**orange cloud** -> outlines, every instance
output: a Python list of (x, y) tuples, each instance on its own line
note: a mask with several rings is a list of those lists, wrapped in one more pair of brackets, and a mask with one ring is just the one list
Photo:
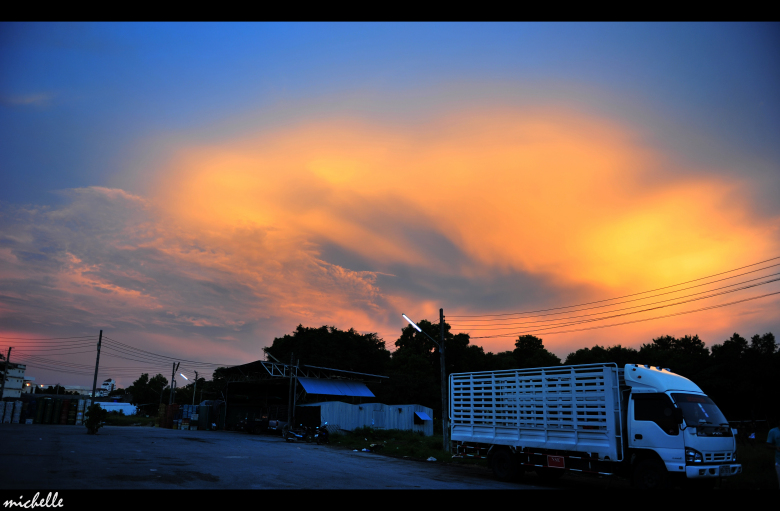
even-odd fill
[[(6, 289), (0, 313), (21, 322), (45, 314), (50, 325), (104, 325), (110, 329), (158, 337), (161, 349), (183, 339), (205, 357), (210, 346), (225, 350), (232, 360), (260, 356), (259, 348), (301, 324), (378, 332), (390, 348), (404, 325), (399, 314), (436, 321), (441, 306), (449, 317), (563, 306), (643, 291), (738, 267), (778, 255), (778, 219), (756, 215), (747, 199), (754, 184), (676, 165), (673, 157), (649, 148), (625, 125), (561, 109), (465, 111), (418, 124), (386, 124), (335, 118), (246, 135), (229, 143), (181, 146), (170, 166), (158, 169), (153, 191), (143, 198), (115, 189), (96, 187), (72, 191), (72, 204), (47, 211), (28, 211), (3, 228), (7, 247), (0, 247), (0, 274)], [(690, 315), (604, 329), (544, 337), (546, 345), (562, 357), (580, 347), (618, 343), (636, 347), (660, 335), (700, 334), (707, 342), (719, 342), (734, 330), (750, 336), (761, 325), (778, 325), (778, 301), (773, 298)], [(511, 338), (474, 340), (494, 352), (513, 348)], [(706, 302), (713, 305), (733, 299), (726, 295)], [(451, 321), (458, 331), (482, 334)]]
[[(468, 112), (418, 126), (382, 126), (340, 119), (303, 125), (282, 132), (260, 133), (235, 143), (212, 147), (183, 148), (173, 169), (166, 171), (157, 201), (178, 221), (214, 232), (249, 224), (275, 229), (282, 237), (294, 235), (319, 243), (333, 243), (372, 262), (377, 270), (396, 264), (419, 265), (437, 271), (447, 264), (447, 253), (433, 259), (408, 237), (408, 228), (434, 229), (470, 257), (470, 265), (449, 270), (477, 276), (484, 268), (547, 274), (561, 284), (589, 284), (611, 291), (658, 287), (777, 254), (777, 240), (766, 235), (778, 228), (776, 219), (758, 225), (746, 214), (749, 204), (727, 201), (745, 185), (720, 178), (688, 178), (676, 175), (667, 158), (639, 146), (625, 126), (555, 110), (537, 111)], [(665, 180), (650, 179), (659, 174), (667, 176)]]

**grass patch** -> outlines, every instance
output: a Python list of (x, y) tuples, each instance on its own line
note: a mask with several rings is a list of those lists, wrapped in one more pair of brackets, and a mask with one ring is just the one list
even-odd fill
[(157, 417), (147, 417), (135, 415), (131, 415), (129, 416), (116, 413), (109, 413), (109, 414), (105, 421), (105, 425), (118, 426), (130, 426), (137, 425), (149, 427), (157, 424)]
[(753, 443), (747, 442), (738, 442), (737, 449), (737, 462), (743, 466), (743, 473), (723, 480), (723, 488), (734, 489), (778, 489), (778, 482), (774, 465), (774, 452), (766, 447), (766, 435), (756, 434), (757, 438), (762, 438)]
[[(369, 428), (360, 428), (351, 432), (331, 435), (331, 446), (355, 450), (368, 449), (378, 454), (422, 460), (433, 457), (439, 462), (455, 463), (469, 465), (487, 466), (486, 460), (470, 458), (452, 458), (451, 453), (442, 450), (442, 438), (440, 434), (426, 437), (420, 433), (400, 430), (380, 430)], [(774, 452), (764, 447), (766, 435), (756, 434), (761, 439), (753, 443), (738, 442), (737, 451), (737, 462), (743, 466), (743, 474), (722, 479), (715, 487), (725, 490), (734, 489), (778, 489), (778, 484), (774, 466)], [(629, 481), (613, 476), (601, 478), (571, 473), (565, 476), (563, 486), (568, 479), (577, 486), (591, 486), (628, 487)]]
[(452, 454), (442, 450), (442, 435), (425, 436), (421, 433), (401, 430), (379, 430), (366, 427), (357, 429), (351, 432), (331, 436), (331, 445), (356, 450), (368, 449), (379, 454), (425, 460), (432, 457), (439, 461), (447, 462), (452, 461)]
[(421, 460), (426, 460), (431, 457), (435, 458), (438, 462), (454, 463), (469, 465), (487, 466), (486, 460), (470, 458), (453, 458), (450, 452), (442, 450), (442, 435), (425, 436), (421, 433), (403, 430), (380, 430), (366, 427), (342, 434), (335, 434), (331, 436), (331, 445), (352, 450), (358, 450), (367, 449), (378, 454)]

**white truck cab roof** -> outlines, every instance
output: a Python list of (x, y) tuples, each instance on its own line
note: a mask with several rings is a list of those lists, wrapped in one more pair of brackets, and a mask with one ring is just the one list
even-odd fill
[(632, 387), (632, 391), (659, 392), (675, 391), (692, 392), (703, 394), (702, 390), (694, 383), (690, 380), (680, 375), (673, 373), (668, 369), (646, 365), (632, 364), (627, 364), (624, 368), (624, 376), (626, 384)]

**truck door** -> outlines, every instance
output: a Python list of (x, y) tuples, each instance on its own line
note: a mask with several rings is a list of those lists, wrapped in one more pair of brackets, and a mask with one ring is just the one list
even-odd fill
[(629, 447), (639, 449), (649, 449), (658, 453), (669, 471), (684, 471), (684, 439), (679, 427), (676, 417), (675, 408), (670, 398), (664, 393), (632, 394), (629, 409)]

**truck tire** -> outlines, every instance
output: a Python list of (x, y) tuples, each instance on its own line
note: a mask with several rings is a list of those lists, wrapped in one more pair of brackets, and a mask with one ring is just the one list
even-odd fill
[(659, 489), (668, 488), (669, 484), (669, 480), (668, 473), (664, 465), (660, 462), (656, 460), (642, 460), (635, 466), (633, 481), (635, 486), (644, 489)]
[(491, 467), (496, 478), (501, 481), (510, 481), (515, 479), (518, 475), (518, 471), (517, 462), (514, 455), (507, 448), (502, 448), (493, 453), (491, 460)]

